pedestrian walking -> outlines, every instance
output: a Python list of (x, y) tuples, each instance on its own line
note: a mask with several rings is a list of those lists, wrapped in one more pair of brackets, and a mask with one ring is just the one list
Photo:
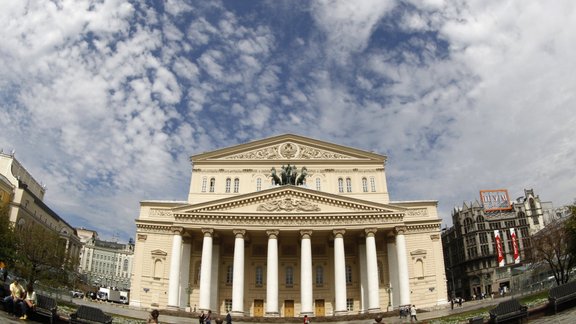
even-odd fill
[(157, 324), (159, 323), (158, 319), (159, 315), (159, 311), (155, 309), (153, 310), (152, 310), (149, 317), (147, 321), (147, 324)]
[(411, 309), (410, 307), (410, 317), (411, 317), (410, 321), (413, 322), (413, 320), (417, 322), (418, 321), (417, 318), (417, 313), (415, 305), (412, 305)]

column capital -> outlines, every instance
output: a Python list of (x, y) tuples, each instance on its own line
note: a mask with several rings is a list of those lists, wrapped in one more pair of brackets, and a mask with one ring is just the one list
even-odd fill
[(313, 230), (309, 229), (303, 229), (305, 230), (300, 230), (300, 233), (301, 239), (308, 238), (308, 240), (311, 236), (313, 232)]
[(235, 229), (234, 228), (233, 233), (236, 239), (237, 238), (244, 238), (245, 234), (246, 234), (246, 230), (239, 229)]
[(333, 232), (334, 236), (337, 237), (343, 237), (346, 231), (345, 229), (334, 229)]
[(270, 239), (277, 239), (279, 235), (279, 230), (266, 230), (266, 234), (268, 235)]
[(184, 228), (179, 226), (172, 226), (170, 229), (170, 230), (173, 234), (177, 234), (182, 235), (184, 231)]
[(396, 227), (395, 227), (394, 231), (396, 235), (402, 235), (406, 234), (407, 230), (407, 227), (405, 226), (398, 226)]
[(373, 236), (375, 236), (376, 231), (377, 233), (377, 228), (367, 228), (363, 231), (365, 231), (366, 237)]
[(214, 234), (214, 229), (210, 228), (202, 228), (201, 230), (204, 235), (204, 237), (212, 237)]
[(440, 235), (438, 234), (434, 234), (430, 235), (430, 237), (432, 241), (436, 241), (440, 240)]

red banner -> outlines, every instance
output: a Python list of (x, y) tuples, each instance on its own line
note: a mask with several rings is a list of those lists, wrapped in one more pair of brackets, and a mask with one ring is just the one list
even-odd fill
[(513, 249), (514, 263), (516, 264), (520, 263), (520, 259), (519, 252), (517, 236), (516, 235), (515, 230), (514, 228), (510, 228), (510, 232), (512, 243)]
[(497, 253), (497, 257), (498, 265), (499, 267), (503, 267), (505, 264), (504, 254), (502, 246), (502, 241), (500, 235), (499, 230), (494, 230), (495, 240), (496, 247)]

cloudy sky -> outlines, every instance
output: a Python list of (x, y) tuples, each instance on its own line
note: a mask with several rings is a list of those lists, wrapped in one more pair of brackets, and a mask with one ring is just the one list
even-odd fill
[(560, 207), (576, 199), (576, 136), (573, 128), (576, 123), (576, 0), (509, 0), (299, 1), (59, 0), (0, 1), (0, 147), (6, 152), (15, 149), (17, 158), (48, 190), (44, 201), (73, 226), (96, 229), (104, 239), (117, 235), (122, 242), (134, 236), (140, 200), (185, 200), (191, 174), (190, 155), (276, 135), (292, 133), (388, 155), (387, 174), (392, 200), (438, 199), (440, 216), (450, 225), (451, 209), (478, 198), (478, 190), (507, 188), (512, 198), (523, 195), (523, 188), (533, 188), (542, 199)]

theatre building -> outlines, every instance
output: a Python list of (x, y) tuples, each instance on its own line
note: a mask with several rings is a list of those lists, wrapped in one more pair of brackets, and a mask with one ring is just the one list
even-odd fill
[(440, 231), (441, 221), (437, 214), (437, 201), (429, 200), (405, 201), (391, 201), (386, 182), (386, 156), (300, 136), (287, 134), (191, 156), (192, 176), (187, 201), (142, 201), (137, 226), (130, 304), (137, 307), (205, 311), (221, 314), (230, 311), (233, 316), (275, 317), (326, 316), (386, 311), (400, 305), (414, 304), (419, 308), (436, 306), (447, 302), (447, 291)]

